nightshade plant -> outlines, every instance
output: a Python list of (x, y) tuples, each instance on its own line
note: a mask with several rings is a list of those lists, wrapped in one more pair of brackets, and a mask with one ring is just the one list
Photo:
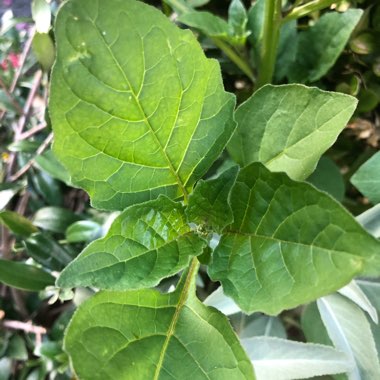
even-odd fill
[[(331, 146), (354, 112), (357, 100), (347, 95), (328, 92), (302, 85), (263, 86), (235, 110), (235, 96), (224, 90), (218, 62), (206, 57), (191, 31), (181, 30), (156, 9), (135, 0), (70, 0), (60, 9), (56, 23), (57, 57), (51, 80), (50, 114), (54, 131), (54, 152), (71, 174), (71, 183), (89, 192), (94, 208), (122, 211), (104, 237), (89, 244), (80, 255), (64, 269), (57, 281), (60, 288), (87, 286), (102, 290), (79, 307), (67, 329), (65, 346), (79, 379), (255, 379), (252, 364), (224, 315), (215, 309), (204, 305), (197, 297), (195, 281), (200, 261), (205, 265), (212, 280), (221, 282), (224, 291), (246, 314), (257, 311), (273, 315), (329, 294), (347, 284), (355, 275), (377, 276), (380, 272), (379, 241), (367, 233), (339, 203), (303, 180), (313, 172), (322, 154)], [(234, 162), (212, 178), (202, 179), (226, 147)], [(162, 280), (180, 273), (181, 277), (174, 292), (163, 294), (153, 288)], [(219, 241), (213, 251), (210, 246), (211, 239)]]

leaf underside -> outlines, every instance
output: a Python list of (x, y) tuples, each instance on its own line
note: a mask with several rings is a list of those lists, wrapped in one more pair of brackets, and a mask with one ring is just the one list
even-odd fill
[(234, 96), (224, 91), (218, 62), (206, 58), (200, 46), (190, 31), (180, 30), (155, 8), (133, 0), (73, 0), (63, 5), (58, 15), (56, 24), (57, 60), (52, 73), (51, 94), (49, 107), (55, 135), (54, 152), (70, 173), (73, 184), (83, 188), (90, 194), (93, 206), (100, 208), (121, 210), (132, 204), (156, 198), (161, 194), (174, 198), (185, 196), (199, 178), (204, 174), (221, 152), (236, 126), (231, 117), (235, 103)]

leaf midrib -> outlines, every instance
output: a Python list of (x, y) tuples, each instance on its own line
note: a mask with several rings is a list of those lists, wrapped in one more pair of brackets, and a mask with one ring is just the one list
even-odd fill
[(191, 284), (196, 271), (198, 267), (198, 262), (196, 258), (194, 258), (191, 263), (190, 268), (185, 281), (179, 300), (167, 333), (165, 341), (162, 347), (158, 363), (157, 364), (156, 369), (153, 380), (158, 380), (168, 347), (171, 339), (174, 334), (177, 322), (180, 316), (180, 312), (185, 304), (188, 297)]
[(99, 36), (101, 40), (104, 44), (116, 66), (129, 86), (132, 95), (140, 111), (143, 118), (144, 122), (149, 129), (152, 134), (162, 153), (164, 157), (168, 164), (169, 169), (171, 173), (176, 180), (178, 185), (182, 192), (186, 202), (188, 195), (186, 188), (184, 184), (180, 178), (172, 163), (163, 146), (157, 136), (152, 126), (147, 117), (147, 115), (140, 102), (135, 92), (131, 83), (119, 63), (114, 54), (112, 50), (105, 40), (104, 36), (102, 34), (96, 24), (95, 21), (89, 18)]

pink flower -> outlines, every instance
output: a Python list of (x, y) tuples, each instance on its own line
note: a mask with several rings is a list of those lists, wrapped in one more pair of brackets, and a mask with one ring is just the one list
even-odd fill
[(19, 67), (20, 66), (19, 59), (19, 54), (18, 54), (11, 52), (8, 56), (8, 60), (11, 64), (14, 69)]

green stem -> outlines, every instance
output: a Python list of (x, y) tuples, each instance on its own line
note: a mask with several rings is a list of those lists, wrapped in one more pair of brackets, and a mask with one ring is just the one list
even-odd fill
[(265, 6), (263, 32), (263, 39), (261, 48), (259, 72), (257, 87), (257, 89), (268, 83), (271, 83), (273, 76), (275, 67), (281, 22), (281, 0), (267, 0)]
[(314, 0), (305, 4), (295, 7), (287, 16), (283, 18), (282, 23), (285, 23), (291, 20), (297, 19), (305, 16), (316, 11), (319, 11), (330, 6), (334, 3), (336, 3), (336, 0)]
[(227, 57), (239, 67), (244, 74), (246, 74), (251, 81), (254, 82), (254, 75), (252, 70), (248, 63), (230, 46), (226, 43), (220, 39), (214, 37), (212, 40), (215, 45), (225, 53)]

